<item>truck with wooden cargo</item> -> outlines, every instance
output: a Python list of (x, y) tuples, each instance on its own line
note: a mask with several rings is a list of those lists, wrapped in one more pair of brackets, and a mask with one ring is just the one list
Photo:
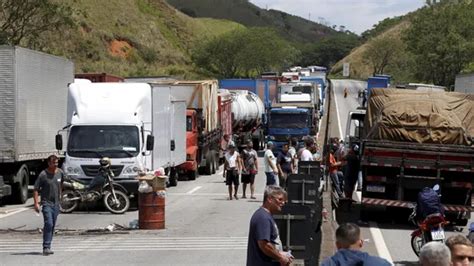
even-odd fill
[(174, 97), (170, 86), (159, 84), (137, 83), (95, 83), (76, 79), (74, 83), (69, 86), (69, 95), (67, 117), (67, 124), (57, 137), (57, 148), (61, 149), (62, 135), (66, 136), (65, 160), (63, 168), (67, 175), (79, 179), (89, 182), (97, 175), (100, 167), (99, 160), (103, 157), (109, 157), (111, 161), (111, 169), (114, 174), (114, 180), (123, 187), (128, 195), (137, 194), (138, 182), (136, 178), (141, 171), (154, 171), (162, 167), (167, 172), (170, 185), (177, 185), (176, 166), (185, 162), (186, 158), (185, 136), (186, 130), (186, 103), (184, 99)]
[(47, 167), (46, 158), (52, 154), (62, 157), (55, 148), (54, 139), (57, 128), (62, 127), (66, 121), (67, 101), (67, 85), (73, 82), (74, 74), (74, 65), (72, 61), (59, 57), (19, 47), (5, 46), (0, 46), (0, 174), (3, 178), (0, 191), (0, 197), (10, 194), (13, 202), (24, 203), (28, 198), (28, 185), (32, 184), (40, 172)]
[(349, 144), (360, 144), (361, 167), (363, 179), (362, 200), (362, 209), (381, 208), (409, 208), (416, 202), (418, 193), (425, 187), (432, 187), (438, 183), (441, 188), (441, 201), (444, 206), (446, 217), (458, 225), (465, 225), (471, 214), (471, 196), (474, 183), (474, 122), (474, 94), (437, 91), (420, 91), (397, 89), (372, 89), (366, 112), (362, 111), (353, 112), (349, 118), (346, 136)]

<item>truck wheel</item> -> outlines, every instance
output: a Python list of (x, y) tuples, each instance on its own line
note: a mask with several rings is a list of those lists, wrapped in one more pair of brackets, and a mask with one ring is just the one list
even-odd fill
[(29, 175), (26, 166), (24, 166), (20, 168), (20, 169), (17, 173), (17, 179), (19, 180), (18, 182), (14, 184), (13, 189), (12, 196), (13, 202), (18, 204), (22, 204), (26, 202), (28, 198), (28, 193)]
[(195, 180), (198, 176), (199, 172), (198, 174), (198, 169), (194, 170), (193, 172), (193, 170), (189, 171), (188, 174), (188, 180)]
[(177, 186), (178, 182), (178, 177), (175, 169), (171, 169), (169, 175), (169, 185), (174, 187)]
[(204, 172), (206, 175), (212, 175), (212, 165), (214, 164), (213, 159), (212, 152), (208, 152), (206, 156), (206, 163), (205, 167)]

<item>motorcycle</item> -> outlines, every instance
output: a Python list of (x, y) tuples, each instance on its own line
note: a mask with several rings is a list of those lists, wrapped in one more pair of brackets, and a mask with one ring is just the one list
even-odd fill
[(82, 180), (77, 179), (70, 177), (66, 177), (63, 183), (63, 189), (60, 204), (60, 211), (64, 213), (69, 213), (75, 210), (81, 202), (95, 202), (102, 199), (105, 206), (111, 213), (118, 214), (126, 213), (130, 206), (130, 201), (125, 188), (119, 184), (115, 183), (113, 177), (115, 176), (110, 167), (110, 158), (104, 157), (98, 162), (100, 163), (99, 174), (88, 184)]
[(347, 98), (348, 94), (348, 91), (346, 87), (344, 90), (344, 98)]
[(413, 211), (410, 216), (408, 220), (414, 223), (418, 228), (411, 233), (411, 245), (414, 252), (418, 257), (421, 249), (426, 243), (433, 241), (437, 241), (443, 243), (445, 242), (445, 237), (444, 228), (449, 222), (445, 220), (444, 216), (438, 213), (429, 215), (419, 224), (416, 220), (416, 205), (412, 207)]

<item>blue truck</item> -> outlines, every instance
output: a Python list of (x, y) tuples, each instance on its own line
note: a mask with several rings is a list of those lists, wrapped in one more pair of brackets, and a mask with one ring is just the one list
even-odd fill
[(280, 150), (283, 144), (289, 143), (289, 139), (296, 137), (301, 144), (303, 137), (316, 134), (315, 132), (311, 132), (314, 110), (313, 106), (310, 104), (298, 104), (293, 106), (289, 106), (286, 104), (274, 104), (268, 113), (267, 134), (267, 139), (275, 143), (275, 150)]
[(269, 79), (223, 79), (219, 81), (219, 88), (223, 89), (234, 90), (245, 90), (250, 91), (257, 94), (264, 104), (265, 108), (267, 111), (276, 100), (277, 94), (277, 81)]
[(367, 83), (367, 95), (370, 95), (371, 90), (374, 88), (388, 88), (390, 84), (390, 76), (386, 75), (376, 75), (372, 77), (370, 77), (368, 78)]

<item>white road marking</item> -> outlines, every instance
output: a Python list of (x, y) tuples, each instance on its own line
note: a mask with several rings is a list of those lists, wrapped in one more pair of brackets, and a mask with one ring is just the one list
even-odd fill
[[(69, 252), (77, 250), (82, 251), (164, 251), (168, 250), (172, 251), (193, 250), (247, 250), (247, 237), (182, 237), (178, 238), (172, 237), (167, 237), (155, 238), (157, 237), (146, 238), (139, 236), (139, 239), (118, 237), (118, 238), (105, 239), (101, 237), (93, 239), (88, 239), (73, 237), (67, 237), (63, 238), (59, 237), (55, 238), (54, 249), (58, 251)], [(0, 239), (0, 253), (37, 251), (42, 242), (41, 238), (30, 239), (21, 239), (14, 238), (10, 239)]]
[(187, 194), (192, 194), (203, 187), (200, 186), (198, 186), (194, 188), (186, 193)]
[(375, 246), (377, 250), (378, 256), (383, 258), (387, 260), (391, 263), (393, 264), (393, 261), (389, 251), (386, 245), (381, 231), (378, 227), (377, 223), (373, 222), (369, 222), (370, 230)]
[(16, 209), (15, 210), (9, 211), (8, 212), (4, 214), (0, 214), (0, 219), (16, 214), (27, 210), (32, 210), (32, 208), (24, 207)]
[[(334, 88), (336, 86), (333, 86), (333, 89), (332, 89), (334, 97), (335, 105), (336, 109), (336, 113), (338, 122), (338, 127), (340, 135), (340, 139), (344, 139), (343, 136), (342, 128), (341, 125), (341, 121), (339, 111), (337, 99), (336, 94)], [(333, 84), (335, 84), (334, 82)]]

